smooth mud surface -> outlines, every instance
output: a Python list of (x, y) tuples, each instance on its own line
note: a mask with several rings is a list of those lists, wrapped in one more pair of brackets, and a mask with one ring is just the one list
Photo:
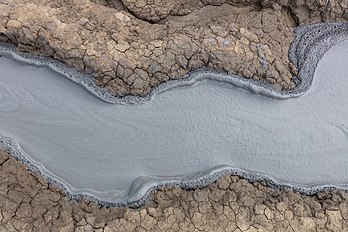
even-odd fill
[[(62, 184), (73, 194), (87, 194), (106, 202), (121, 203), (137, 201), (151, 188), (160, 184), (186, 182), (193, 187), (203, 185), (205, 178), (219, 171), (237, 168), (270, 177), (280, 184), (288, 184), (309, 189), (325, 186), (347, 187), (348, 173), (347, 163), (348, 143), (348, 110), (346, 106), (348, 94), (347, 70), (348, 64), (348, 40), (331, 49), (320, 62), (314, 76), (314, 82), (310, 90), (300, 97), (283, 100), (257, 95), (251, 91), (221, 82), (210, 80), (202, 80), (191, 86), (183, 86), (160, 93), (148, 103), (139, 105), (123, 105), (106, 103), (51, 69), (24, 64), (6, 56), (0, 57), (0, 135), (16, 140), (25, 153), (26, 158), (45, 175)], [(161, 176), (161, 178), (151, 178), (147, 176)], [(203, 181), (195, 183), (198, 178)]]

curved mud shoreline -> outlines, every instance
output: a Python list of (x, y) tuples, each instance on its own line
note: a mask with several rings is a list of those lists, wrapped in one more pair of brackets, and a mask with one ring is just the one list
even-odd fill
[[(173, 88), (185, 85), (192, 85), (196, 82), (206, 78), (211, 78), (215, 80), (221, 81), (252, 90), (254, 92), (277, 98), (287, 98), (301, 95), (309, 89), (312, 81), (316, 66), (322, 56), (330, 47), (346, 38), (348, 34), (348, 24), (336, 24), (324, 25), (322, 24), (299, 28), (297, 31), (298, 35), (291, 47), (289, 54), (291, 61), (296, 65), (299, 70), (298, 80), (302, 80), (295, 89), (287, 92), (280, 92), (273, 89), (267, 85), (259, 82), (242, 79), (236, 76), (231, 76), (209, 70), (198, 70), (185, 77), (180, 81), (173, 81), (161, 85), (151, 92), (148, 96), (143, 98), (133, 97), (127, 97), (119, 99), (113, 97), (92, 83), (88, 76), (78, 73), (72, 69), (68, 69), (61, 64), (52, 60), (48, 60), (23, 54), (17, 55), (12, 48), (2, 48), (1, 53), (6, 55), (10, 55), (16, 59), (40, 66), (46, 66), (51, 68), (55, 71), (62, 73), (68, 78), (80, 84), (95, 95), (104, 100), (111, 103), (132, 104), (138, 104), (151, 100), (155, 95)], [(238, 175), (250, 180), (262, 180), (273, 186), (281, 187), (286, 186), (306, 194), (312, 194), (325, 188), (334, 187), (346, 189), (344, 186), (325, 186), (297, 187), (288, 185), (263, 175), (232, 168), (227, 166), (223, 166), (214, 169), (210, 171), (197, 173), (183, 178), (163, 179), (155, 178), (151, 179), (152, 183), (150, 188), (145, 189), (140, 185), (141, 181), (134, 181), (131, 189), (136, 189), (136, 191), (128, 194), (131, 196), (139, 196), (134, 198), (130, 198), (120, 203), (111, 203), (98, 201), (100, 204), (110, 206), (119, 206), (138, 207), (145, 203), (150, 197), (150, 192), (154, 189), (166, 186), (177, 186), (190, 189), (203, 187), (214, 181), (219, 177), (223, 175), (232, 174)], [(1, 138), (1, 144), (5, 149), (9, 149), (12, 155), (23, 162), (35, 172), (40, 172), (38, 167), (29, 160), (16, 142)], [(47, 178), (49, 182), (57, 184), (64, 189), (64, 186), (49, 178)], [(80, 194), (69, 196), (76, 199), (86, 195)], [(302, 52), (303, 50), (310, 51), (310, 54)], [(68, 195), (70, 190), (65, 189)], [(89, 196), (92, 200), (99, 201)], [(320, 28), (320, 32), (316, 30)]]
[(158, 94), (180, 86), (189, 86), (206, 79), (210, 79), (223, 82), (247, 89), (255, 93), (279, 99), (285, 99), (302, 95), (310, 88), (317, 64), (326, 51), (336, 44), (345, 39), (348, 34), (348, 23), (337, 23), (325, 24), (321, 23), (312, 25), (300, 27), (296, 29), (297, 36), (290, 46), (289, 53), (290, 61), (295, 65), (298, 70), (298, 75), (294, 78), (298, 83), (294, 89), (281, 91), (273, 88), (271, 84), (261, 80), (248, 79), (235, 75), (229, 75), (224, 72), (205, 68), (193, 71), (178, 80), (172, 80), (163, 83), (154, 88), (150, 93), (143, 97), (130, 95), (120, 98), (115, 97), (100, 87), (95, 84), (92, 77), (51, 58), (45, 58), (27, 53), (19, 52), (11, 45), (0, 43), (0, 54), (10, 56), (14, 59), (23, 62), (39, 66), (47, 67), (63, 75), (74, 82), (79, 84), (87, 90), (104, 101), (111, 103), (124, 104), (142, 104), (149, 101)]
[[(128, 193), (130, 197), (121, 202), (116, 203), (99, 200), (99, 199), (87, 194), (82, 193), (72, 194), (68, 186), (42, 173), (42, 166), (34, 161), (23, 151), (18, 143), (13, 139), (0, 136), (0, 148), (8, 151), (14, 158), (28, 167), (30, 171), (44, 177), (47, 182), (63, 190), (67, 197), (72, 200), (76, 200), (87, 199), (100, 205), (106, 207), (120, 207), (139, 208), (152, 199), (152, 192), (157, 189), (169, 187), (177, 187), (185, 189), (196, 189), (205, 187), (214, 182), (223, 176), (230, 175), (238, 176), (249, 181), (260, 181), (265, 183), (268, 187), (282, 189), (286, 189), (288, 188), (306, 195), (313, 195), (324, 190), (335, 189), (348, 190), (347, 185), (321, 185), (302, 187), (294, 186), (280, 181), (266, 175), (229, 166), (219, 166), (206, 171), (198, 172), (182, 177), (175, 177), (171, 179), (162, 177), (141, 177), (133, 181), (131, 188), (133, 190)], [(142, 180), (142, 178), (146, 178), (146, 185)]]

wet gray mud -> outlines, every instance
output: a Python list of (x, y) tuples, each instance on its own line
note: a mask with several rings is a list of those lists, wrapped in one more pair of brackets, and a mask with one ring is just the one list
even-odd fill
[(198, 70), (178, 81), (168, 82), (158, 87), (147, 97), (129, 97), (117, 99), (97, 87), (89, 77), (52, 60), (21, 54), (6, 46), (1, 47), (0, 68), (0, 146), (10, 150), (11, 154), (26, 164), (34, 171), (41, 173), (50, 181), (58, 184), (74, 197), (86, 195), (103, 203), (115, 206), (132, 206), (141, 204), (146, 201), (150, 190), (161, 186), (176, 185), (186, 188), (196, 188), (204, 186), (224, 174), (237, 174), (249, 179), (263, 179), (277, 185), (288, 185), (308, 193), (330, 186), (347, 189), (348, 171), (348, 110), (347, 106), (348, 92), (347, 74), (348, 70), (348, 25), (335, 23), (326, 25), (321, 24), (298, 28), (297, 37), (291, 46), (289, 55), (290, 59), (298, 68), (297, 87), (289, 92), (279, 92), (263, 83), (209, 70)]

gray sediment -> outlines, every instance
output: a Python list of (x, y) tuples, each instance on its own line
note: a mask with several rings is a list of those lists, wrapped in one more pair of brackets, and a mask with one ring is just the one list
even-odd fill
[[(279, 91), (264, 82), (256, 81), (236, 76), (230, 76), (225, 73), (207, 69), (203, 69), (197, 70), (177, 81), (172, 81), (162, 84), (156, 88), (148, 95), (144, 97), (127, 96), (123, 98), (115, 98), (96, 85), (88, 75), (78, 72), (72, 68), (68, 68), (63, 64), (54, 60), (17, 52), (14, 47), (7, 45), (2, 45), (0, 52), (1, 55), (10, 56), (19, 61), (40, 66), (48, 67), (82, 86), (97, 97), (109, 103), (126, 104), (141, 104), (149, 101), (158, 94), (171, 89), (183, 86), (193, 85), (197, 82), (207, 79), (211, 79), (234, 85), (238, 87), (245, 88), (255, 93), (275, 98), (283, 99), (300, 96), (306, 92), (311, 86), (317, 64), (324, 54), (334, 45), (348, 38), (348, 24), (338, 23), (333, 24), (318, 24), (309, 26), (301, 27), (296, 30), (297, 36), (290, 48), (289, 53), (289, 58), (295, 65), (299, 71), (297, 78), (300, 81), (294, 90), (286, 91)], [(305, 194), (313, 194), (326, 188), (337, 188), (348, 189), (345, 187), (334, 185), (324, 185), (308, 187), (298, 187), (278, 182), (270, 177), (262, 174), (249, 172), (239, 169), (226, 166), (220, 166), (212, 170), (205, 172), (201, 172), (182, 178), (163, 179), (159, 178), (153, 178), (152, 183), (142, 195), (140, 199), (129, 200), (119, 203), (115, 203), (100, 201), (92, 196), (81, 194), (71, 194), (64, 185), (40, 172), (40, 169), (30, 159), (20, 147), (16, 141), (4, 137), (0, 137), (0, 146), (8, 151), (17, 159), (29, 167), (31, 171), (38, 173), (44, 176), (48, 182), (57, 185), (64, 190), (69, 197), (73, 199), (79, 199), (82, 197), (86, 197), (105, 206), (122, 207), (138, 207), (142, 205), (151, 198), (151, 191), (163, 187), (172, 186), (176, 186), (187, 189), (201, 188), (213, 182), (222, 175), (237, 175), (242, 177), (251, 181), (264, 181), (271, 186), (281, 188), (290, 188)], [(143, 182), (135, 180), (132, 185), (132, 189), (136, 191), (143, 188)], [(128, 195), (138, 195), (133, 192)]]

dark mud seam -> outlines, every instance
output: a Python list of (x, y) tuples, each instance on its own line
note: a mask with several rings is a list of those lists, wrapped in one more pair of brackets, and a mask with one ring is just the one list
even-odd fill
[[(206, 79), (211, 79), (227, 83), (246, 88), (256, 93), (268, 96), (282, 99), (292, 97), (296, 97), (306, 92), (311, 86), (317, 64), (324, 54), (334, 45), (348, 38), (348, 23), (334, 23), (332, 24), (319, 24), (301, 27), (296, 29), (297, 36), (290, 46), (289, 53), (290, 60), (298, 68), (299, 72), (297, 77), (300, 81), (295, 89), (287, 91), (278, 91), (274, 89), (269, 85), (259, 81), (256, 81), (236, 76), (230, 76), (224, 73), (206, 69), (197, 70), (185, 76), (181, 80), (167, 82), (158, 86), (146, 97), (141, 97), (129, 96), (122, 98), (116, 98), (99, 87), (94, 83), (89, 75), (81, 73), (72, 68), (68, 68), (62, 63), (51, 59), (18, 52), (14, 47), (7, 44), (0, 44), (0, 55), (10, 56), (17, 60), (42, 67), (48, 67), (57, 72), (62, 74), (69, 79), (79, 84), (96, 96), (109, 103), (130, 104), (141, 104), (149, 101), (157, 94), (181, 86), (192, 85), (196, 82)], [(348, 190), (348, 186), (332, 185), (319, 185), (307, 187), (299, 187), (283, 183), (263, 174), (248, 171), (228, 166), (219, 166), (209, 173), (201, 174), (195, 173), (185, 177), (189, 181), (179, 181), (174, 179), (156, 178), (151, 179), (159, 181), (147, 190), (140, 199), (115, 203), (108, 202), (99, 200), (90, 195), (82, 194), (73, 194), (62, 184), (41, 172), (38, 167), (25, 156), (27, 156), (16, 141), (12, 139), (0, 136), (0, 147), (9, 152), (11, 156), (28, 167), (30, 171), (44, 177), (48, 183), (59, 187), (69, 199), (77, 201), (86, 198), (93, 202), (105, 207), (120, 207), (139, 208), (152, 199), (152, 192), (158, 189), (168, 187), (177, 187), (190, 190), (204, 187), (215, 181), (219, 178), (226, 175), (236, 175), (251, 182), (256, 181), (262, 181), (269, 187), (279, 189), (287, 189), (307, 195), (312, 195), (324, 190), (335, 189)], [(135, 179), (132, 185), (138, 190), (142, 187)], [(310, 50), (309, 54), (301, 52), (298, 48)], [(300, 58), (299, 54), (306, 55)]]

